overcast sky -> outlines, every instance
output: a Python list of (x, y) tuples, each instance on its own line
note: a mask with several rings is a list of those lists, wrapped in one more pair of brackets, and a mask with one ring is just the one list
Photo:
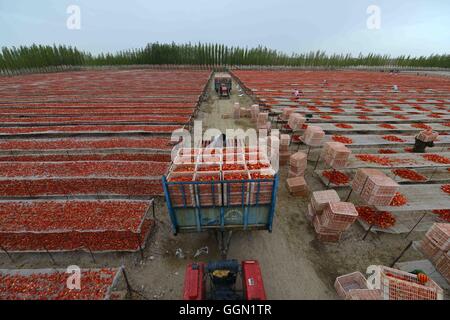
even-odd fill
[[(289, 53), (323, 49), (330, 53), (368, 53), (426, 55), (433, 53), (450, 53), (450, 0), (246, 0), (157, 0), (129, 0), (125, 1), (105, 0), (0, 0), (0, 46), (8, 46), (28, 44), (69, 44), (95, 53), (141, 47), (150, 42), (217, 42), (229, 45), (252, 46), (263, 45)], [(66, 23), (70, 15), (66, 12), (69, 5), (78, 5), (81, 11), (81, 30), (68, 30)], [(370, 15), (366, 12), (369, 5), (377, 5), (381, 10), (380, 29), (368, 29), (367, 20)]]

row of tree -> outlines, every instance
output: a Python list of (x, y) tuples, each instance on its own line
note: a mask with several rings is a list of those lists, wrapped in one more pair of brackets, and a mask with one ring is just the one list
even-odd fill
[(321, 67), (382, 66), (450, 68), (450, 54), (414, 57), (410, 56), (402, 56), (394, 58), (388, 55), (380, 55), (376, 54), (360, 55), (356, 57), (349, 54), (337, 54), (329, 55), (321, 51), (290, 55), (261, 46), (254, 48), (229, 47), (222, 44), (164, 44), (154, 43), (148, 45), (144, 48), (105, 54), (93, 55), (69, 46), (48, 46), (38, 45), (14, 47), (10, 48), (3, 47), (0, 53), (0, 70), (3, 71), (64, 66), (97, 66), (120, 65), (161, 65), (165, 64), (182, 65), (225, 66), (282, 66), (299, 67), (306, 66)]

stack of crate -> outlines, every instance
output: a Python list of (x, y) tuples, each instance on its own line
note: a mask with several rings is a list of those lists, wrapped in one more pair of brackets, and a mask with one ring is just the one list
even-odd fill
[(304, 176), (305, 172), (307, 168), (307, 154), (306, 154), (302, 152), (298, 152), (290, 156), (289, 165), (289, 178), (293, 177)]
[(257, 128), (260, 129), (267, 129), (269, 121), (268, 122), (269, 116), (269, 114), (265, 112), (262, 112), (258, 114), (257, 121)]
[(323, 131), (321, 127), (315, 126), (309, 126), (306, 130), (302, 139), (305, 144), (311, 146), (317, 146), (321, 145), (323, 141), (325, 136), (325, 132)]
[(334, 169), (341, 169), (346, 168), (349, 158), (351, 154), (351, 150), (342, 143), (338, 142), (327, 142), (324, 146), (321, 156), (325, 163)]
[(290, 156), (289, 148), (290, 142), (290, 136), (286, 134), (281, 134), (280, 137), (279, 156), (279, 161), (280, 165), (284, 165), (287, 164), (288, 161)]
[(432, 130), (424, 130), (417, 135), (417, 139), (424, 142), (432, 142), (436, 141), (439, 135), (439, 133)]
[(255, 104), (253, 105), (252, 105), (250, 110), (251, 118), (252, 122), (257, 122), (258, 115), (260, 111), (259, 106), (260, 105)]
[(450, 283), (450, 223), (435, 223), (428, 231), (425, 236), (420, 242), (419, 247), (422, 253), (431, 261), (442, 276)]
[(292, 178), (288, 178), (286, 181), (288, 190), (292, 196), (300, 196), (305, 197), (308, 193), (308, 189), (305, 178), (303, 177), (296, 177)]
[(236, 119), (240, 119), (241, 113), (241, 108), (239, 103), (237, 101), (234, 105), (233, 110), (233, 118)]
[(300, 130), (305, 122), (306, 120), (301, 114), (295, 113), (291, 113), (289, 117), (288, 124), (290, 128), (294, 131)]
[(313, 222), (314, 217), (323, 213), (324, 209), (326, 208), (329, 203), (335, 203), (341, 201), (339, 196), (335, 190), (324, 190), (322, 191), (316, 191), (312, 193), (311, 201), (308, 205), (308, 209), (306, 213), (307, 219), (311, 222)]
[(337, 242), (341, 239), (341, 235), (347, 230), (348, 230), (358, 217), (358, 213), (355, 207), (352, 203), (344, 202), (331, 202), (333, 203), (328, 203), (322, 214), (316, 215), (313, 220), (313, 225), (315, 229), (318, 240), (325, 242)]
[(359, 195), (364, 202), (369, 205), (382, 206), (389, 206), (396, 194), (400, 186), (392, 179), (379, 170), (371, 169), (359, 169), (356, 174), (352, 184), (353, 193), (354, 192)]

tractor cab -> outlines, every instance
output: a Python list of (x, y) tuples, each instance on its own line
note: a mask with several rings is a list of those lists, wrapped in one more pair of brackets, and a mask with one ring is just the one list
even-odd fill
[(230, 74), (226, 73), (216, 73), (214, 77), (214, 85), (216, 93), (219, 95), (219, 98), (230, 98), (230, 96), (232, 88), (232, 79)]

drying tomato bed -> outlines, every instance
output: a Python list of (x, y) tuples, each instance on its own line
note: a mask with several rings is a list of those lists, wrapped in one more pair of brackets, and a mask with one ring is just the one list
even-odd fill
[(383, 136), (382, 138), (385, 140), (392, 142), (397, 142), (402, 143), (406, 142), (406, 141), (402, 139), (395, 136)]
[(396, 193), (393, 199), (390, 204), (390, 206), (393, 206), (398, 207), (406, 205), (408, 201), (406, 197), (400, 193)]
[(393, 173), (401, 178), (413, 181), (426, 181), (427, 179), (426, 177), (420, 174), (413, 170), (407, 169), (395, 169), (397, 170), (393, 170)]
[(447, 185), (443, 185), (441, 188), (442, 191), (446, 193), (450, 194), (450, 186), (448, 183)]
[(350, 138), (344, 136), (338, 135), (333, 135), (332, 138), (333, 141), (342, 143), (347, 144), (352, 144), (353, 142), (354, 141)]
[(365, 154), (363, 155), (355, 155), (355, 157), (365, 162), (377, 163), (378, 164), (385, 166), (390, 166), (392, 163), (391, 159), (387, 158), (388, 157), (383, 157), (372, 155)]
[(432, 127), (429, 126), (422, 123), (415, 123), (410, 125), (414, 128), (416, 128), (426, 130), (432, 130)]
[(74, 126), (47, 126), (25, 127), (0, 127), (0, 135), (15, 135), (38, 134), (67, 133), (86, 133), (90, 134), (99, 133), (129, 133), (133, 132), (154, 133), (162, 133), (169, 134), (176, 130), (182, 128), (177, 125), (167, 125), (163, 126), (157, 125), (97, 125), (93, 126), (85, 125), (76, 125)]
[(170, 145), (170, 138), (142, 137), (138, 138), (87, 138), (83, 139), (75, 138), (53, 139), (31, 139), (9, 140), (4, 140), (0, 141), (0, 150), (8, 151), (9, 150), (35, 150), (39, 151), (50, 150), (62, 150), (85, 149), (87, 150), (108, 149), (163, 149), (168, 150), (172, 148)]
[(339, 123), (334, 125), (336, 126), (336, 127), (344, 129), (352, 129), (353, 127), (352, 125), (344, 123)]
[(423, 156), (426, 160), (431, 161), (436, 163), (445, 164), (450, 164), (450, 159), (436, 154), (426, 154), (428, 155), (423, 155)]
[(390, 212), (382, 211), (378, 211), (370, 207), (361, 206), (356, 208), (359, 214), (358, 218), (364, 221), (370, 225), (373, 225), (379, 228), (386, 229), (391, 227), (395, 225), (396, 221), (395, 217)]
[(450, 222), (450, 209), (446, 209), (442, 210), (433, 210), (433, 213), (437, 215), (443, 220), (447, 222)]
[(60, 154), (56, 155), (52, 154), (38, 155), (34, 155), (0, 156), (0, 162), (63, 162), (86, 161), (133, 161), (160, 162), (167, 163), (171, 161), (171, 157), (170, 154), (158, 154), (120, 153), (114, 154), (111, 154)]
[(389, 124), (380, 124), (378, 125), (380, 128), (389, 129), (395, 129), (397, 128), (393, 125)]
[(103, 251), (135, 251), (144, 246), (147, 237), (154, 223), (145, 217), (149, 208), (149, 203), (140, 201), (76, 201), (41, 201), (25, 202), (17, 201), (1, 203), (1, 217), (0, 240), (4, 249), (15, 252), (26, 251), (69, 251), (80, 250)]
[(332, 184), (337, 185), (345, 185), (349, 183), (350, 179), (347, 175), (339, 171), (335, 171), (329, 170), (331, 171), (324, 171), (322, 174), (323, 176), (329, 180)]
[(23, 270), (14, 270), (4, 271), (0, 273), (0, 300), (101, 300), (113, 298), (109, 295), (115, 280), (118, 276), (118, 272), (122, 269), (102, 268), (103, 269), (83, 269), (80, 276), (81, 282), (80, 290), (72, 290), (68, 289), (67, 283), (70, 279), (71, 273), (67, 273), (66, 270)]
[(397, 151), (390, 149), (380, 149), (379, 148), (378, 153), (383, 154), (396, 154), (397, 152)]

